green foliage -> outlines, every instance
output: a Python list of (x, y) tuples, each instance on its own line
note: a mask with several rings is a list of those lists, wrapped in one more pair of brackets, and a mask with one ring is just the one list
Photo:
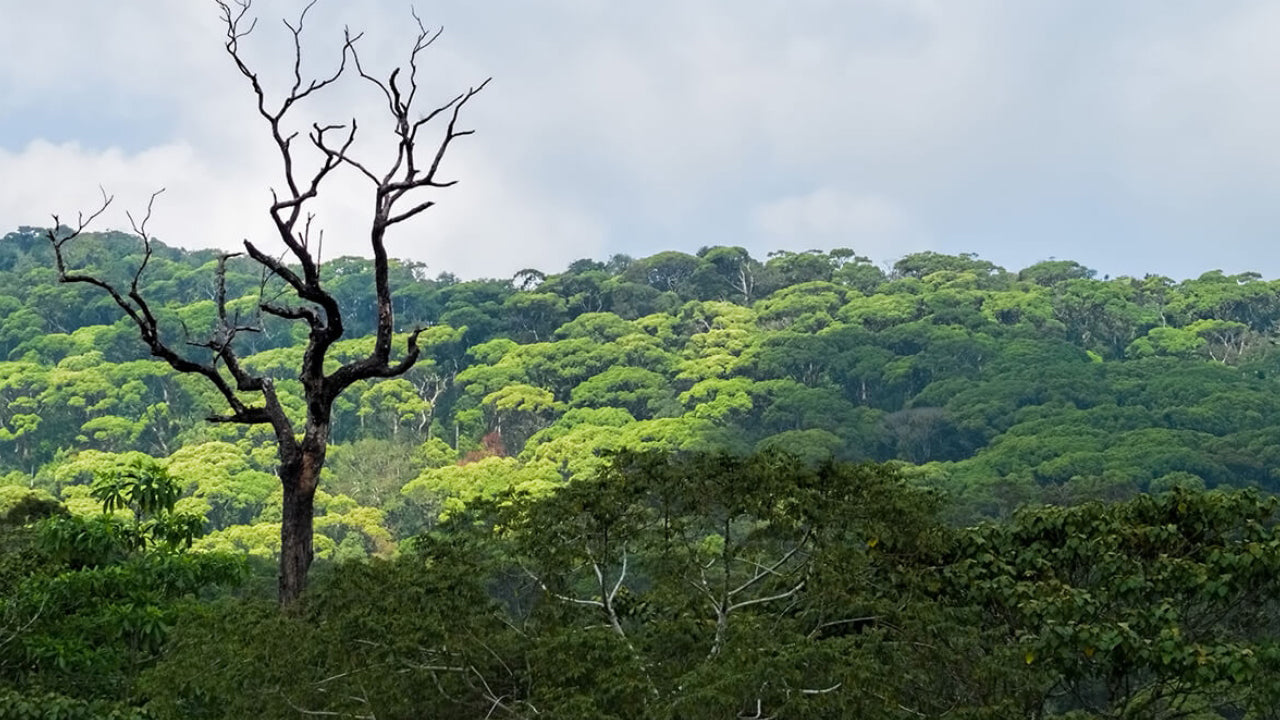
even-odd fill
[(564, 480), (552, 465), (538, 463), (522, 464), (514, 458), (490, 456), (466, 464), (446, 466), (427, 470), (403, 487), (402, 494), (421, 505), (437, 508), (440, 515), (446, 517), (463, 509), (468, 503), (484, 499), (493, 499), (514, 490), (534, 494), (543, 494)]
[(124, 703), (99, 700), (80, 700), (53, 693), (38, 695), (26, 695), (10, 690), (0, 690), (0, 717), (9, 720), (150, 720), (151, 715), (143, 710)]
[(57, 500), (45, 492), (16, 485), (0, 485), (0, 525), (23, 525), (50, 516), (64, 514), (66, 511)]
[[(57, 282), (37, 228), (0, 238), (0, 655), (5, 703), (45, 703), (61, 714), (127, 712), (139, 673), (154, 665), (175, 622), (181, 636), (148, 688), (167, 717), (293, 717), (319, 711), (382, 717), (556, 716), (561, 717), (1162, 717), (1178, 705), (1192, 718), (1262, 718), (1275, 703), (1271, 593), (1272, 521), (1263, 499), (1203, 489), (1280, 488), (1277, 284), (1252, 274), (1102, 279), (1073, 261), (1048, 260), (1014, 273), (972, 255), (909, 254), (886, 273), (849, 249), (774, 253), (762, 262), (736, 246), (576, 263), (557, 275), (528, 269), (512, 280), (430, 279), (419, 264), (391, 263), (399, 333), (423, 324), (421, 363), (395, 382), (358, 384), (334, 404), (333, 441), (317, 499), (316, 556), (333, 563), (305, 614), (286, 617), (233, 600), (209, 606), (202, 598), (242, 577), (217, 552), (268, 559), (279, 551), (279, 486), (265, 429), (201, 423), (217, 396), (151, 359), (107, 299)], [(156, 245), (146, 288), (167, 332), (198, 331), (214, 319), (203, 282), (215, 257)], [(271, 375), (289, 413), (305, 411), (294, 368), (300, 339), (275, 322), (235, 339), (246, 366)], [(372, 344), (368, 260), (338, 257), (321, 270), (352, 315), (334, 359), (364, 355)], [(76, 261), (114, 278), (128, 278), (139, 257), (127, 236), (84, 236)], [(250, 316), (262, 287), (246, 262), (227, 263), (229, 305)], [(1025, 503), (1078, 504), (1100, 499), (1117, 505), (1016, 511)], [(199, 679), (206, 645), (226, 663)], [(1006, 521), (960, 532), (945, 527), (984, 517)], [(848, 460), (892, 461), (894, 468), (848, 465)]]
[[(696, 253), (577, 262), (560, 274), (526, 270), (518, 287), (508, 280), (429, 279), (419, 265), (395, 264), (397, 317), (426, 324), (423, 357), (416, 370), (392, 382), (359, 384), (335, 404), (333, 461), (343, 469), (325, 476), (359, 504), (383, 511), (398, 535), (414, 531), (432, 511), (399, 491), (424, 470), (405, 450), (435, 437), (460, 459), (492, 454), (554, 464), (563, 476), (584, 476), (599, 466), (595, 451), (633, 446), (764, 448), (796, 441), (805, 455), (937, 464), (924, 473), (959, 501), (956, 517), (1008, 513), (1018, 501), (1127, 497), (1170, 473), (1192, 473), (1207, 485), (1275, 487), (1280, 457), (1260, 439), (1280, 428), (1274, 405), (1272, 338), (1280, 313), (1275, 284), (1253, 275), (1212, 272), (1183, 283), (1160, 277), (1105, 279), (1069, 260), (1048, 260), (1015, 274), (974, 256), (921, 253), (902, 258), (887, 275), (851, 250), (772, 253), (763, 263), (739, 247), (709, 247)], [(208, 388), (140, 356), (141, 348), (102, 300), (55, 283), (36, 229), (24, 229), (1, 240), (9, 279), (0, 298), (13, 334), (0, 365), (0, 471), (22, 472), (78, 513), (93, 512), (91, 499), (74, 489), (100, 460), (136, 450), (161, 459), (185, 482), (182, 510), (203, 513), (215, 532), (256, 523), (271, 493), (273, 460), (257, 458), (263, 430), (200, 424), (213, 398)], [(163, 248), (148, 271), (154, 306), (194, 328), (210, 320), (208, 302), (192, 303), (182, 288), (209, 269), (210, 255)], [(299, 361), (297, 339), (285, 332), (243, 333), (245, 366), (274, 375), (284, 406), (301, 414), (301, 388), (285, 371)], [(81, 238), (85, 262), (125, 277), (137, 258), (126, 237), (108, 234)], [(342, 302), (369, 309), (368, 261), (341, 257), (324, 266)], [(1147, 411), (1103, 445), (1079, 449), (1087, 412), (1108, 405)], [(246, 265), (234, 258), (226, 271), (231, 302), (250, 313), (260, 288)], [(368, 318), (361, 315), (334, 349), (335, 358), (356, 357), (369, 349)], [(625, 412), (631, 419), (572, 430), (560, 417), (584, 409)], [(1209, 434), (1142, 435), (1145, 428)], [(37, 302), (56, 297), (67, 303), (56, 312)]]
[(1253, 492), (1207, 493), (1179, 489), (1159, 496), (1143, 496), (1119, 505), (1090, 504), (1073, 508), (1031, 508), (1018, 513), (1010, 523), (984, 526), (964, 533), (944, 574), (946, 591), (959, 601), (983, 607), (985, 625), (998, 627), (1015, 642), (1028, 666), (1043, 668), (1038, 690), (1054, 717), (1086, 712), (1091, 717), (1180, 718), (1188, 707), (1214, 708), (1219, 717), (1272, 711), (1280, 688), (1280, 654), (1274, 633), (1280, 542), (1275, 533), (1276, 500)]
[(166, 462), (167, 471), (182, 484), (188, 499), (200, 502), (211, 529), (221, 529), (234, 524), (247, 523), (260, 513), (271, 494), (277, 489), (279, 482), (275, 476), (263, 469), (263, 462), (255, 458), (253, 450), (247, 443), (234, 444), (220, 441), (187, 444), (175, 451)]
[(184, 552), (202, 530), (203, 518), (173, 511), (179, 490), (173, 479), (154, 461), (136, 458), (116, 469), (99, 472), (89, 493), (101, 503), (103, 514), (85, 517), (56, 512), (30, 526), (0, 534), (0, 579), (5, 591), (0, 607), (0, 717), (144, 717), (126, 704), (138, 673), (153, 661), (163, 646), (183, 599), (199, 596), (213, 588), (237, 584), (243, 580), (244, 564), (233, 556), (188, 554)]
[(484, 585), (489, 566), (488, 550), (477, 545), (478, 538), (461, 527), (457, 533), (426, 538), (413, 550), (392, 561), (340, 565), (331, 573), (318, 575), (302, 608), (285, 614), (270, 602), (224, 602), (207, 604), (186, 615), (176, 629), (166, 659), (145, 674), (142, 687), (150, 698), (149, 709), (157, 718), (287, 718), (309, 713), (375, 716), (381, 718), (480, 718), (516, 688), (498, 682), (511, 637)]
[(910, 487), (883, 465), (807, 464), (785, 454), (728, 455), (619, 453), (597, 474), (536, 495), (512, 491), (460, 511), (393, 561), (340, 565), (319, 579), (301, 608), (283, 615), (268, 605), (228, 601), (207, 606), (182, 618), (164, 660), (146, 672), (144, 686), (156, 717), (221, 718), (335, 713), (384, 717), (524, 717), (711, 718), (739, 716), (827, 717), (1094, 718), (1269, 717), (1280, 692), (1274, 621), (1280, 563), (1280, 540), (1275, 537), (1276, 501), (1256, 494), (1178, 490), (1114, 505), (1028, 508), (1005, 522), (958, 530), (941, 524), (937, 497)]
[[(291, 717), (301, 713), (373, 714), (379, 717), (474, 717), (491, 711), (510, 718), (546, 714), (557, 717), (718, 717), (752, 707), (756, 697), (789, 716), (820, 717), (859, 705), (858, 693), (804, 694), (810, 683), (841, 682), (851, 670), (846, 639), (804, 640), (829, 622), (849, 579), (861, 574), (857, 592), (881, 593), (871, 567), (891, 572), (914, 540), (931, 545), (930, 501), (878, 468), (847, 466), (804, 469), (787, 456), (764, 455), (748, 458), (622, 454), (599, 477), (568, 483), (552, 494), (511, 493), (454, 517), (394, 561), (342, 566), (318, 578), (300, 610), (282, 614), (267, 604), (215, 603), (183, 617), (164, 661), (147, 672), (144, 685), (157, 718)], [(851, 665), (872, 672), (875, 666), (858, 656)], [(704, 573), (711, 558), (714, 579)]]

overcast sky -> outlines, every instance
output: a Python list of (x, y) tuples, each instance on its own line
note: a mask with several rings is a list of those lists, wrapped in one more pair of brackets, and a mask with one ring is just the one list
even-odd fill
[[(525, 266), (556, 272), (576, 258), (741, 244), (761, 258), (770, 250), (847, 247), (886, 263), (912, 251), (973, 252), (1014, 270), (1050, 257), (1074, 259), (1110, 275), (1160, 273), (1182, 278), (1216, 268), (1280, 275), (1280, 4), (1272, 0), (829, 0), (421, 0), (415, 8), (426, 23), (446, 30), (423, 60), (424, 94), (439, 101), (493, 76), (464, 115), (476, 134), (461, 141), (444, 166), (459, 185), (437, 194), (438, 207), (396, 230), (389, 251), (465, 277), (506, 276)], [(165, 242), (186, 247), (236, 247), (242, 238), (270, 238), (263, 211), (280, 176), (248, 88), (224, 54), (217, 6), (201, 0), (0, 0), (6, 34), (0, 60), (0, 233), (91, 206), (101, 183), (118, 201), (100, 227), (124, 226), (124, 209), (139, 210), (153, 190), (165, 186), (151, 229)], [(406, 57), (413, 29), (409, 3), (397, 0), (321, 0), (307, 25), (304, 70), (326, 71), (337, 61), (342, 25), (364, 30), (364, 61), (384, 73)], [(328, 187), (322, 212), (326, 255), (364, 253), (362, 227), (371, 193), (356, 177)], [(385, 121), (372, 87), (353, 82), (305, 107), (306, 117), (341, 123), (355, 115), (369, 132), (362, 149), (374, 160)], [(259, 27), (246, 42), (247, 57), (274, 82), (289, 68), (288, 37), (279, 21), (300, 9), (293, 0), (257, 0)]]

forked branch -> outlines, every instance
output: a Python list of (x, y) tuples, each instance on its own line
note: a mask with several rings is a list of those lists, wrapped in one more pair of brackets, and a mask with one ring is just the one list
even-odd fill
[[(210, 421), (254, 424), (271, 422), (271, 404), (249, 405), (237, 393), (261, 390), (264, 380), (243, 370), (231, 345), (236, 333), (246, 329), (229, 322), (226, 311), (225, 282), (225, 258), (219, 261), (218, 324), (211, 339), (201, 343), (188, 343), (208, 348), (213, 356), (211, 360), (202, 362), (184, 355), (162, 337), (160, 322), (139, 287), (153, 252), (153, 239), (147, 227), (153, 213), (155, 199), (161, 194), (162, 190), (151, 194), (146, 213), (140, 221), (127, 213), (133, 232), (140, 237), (143, 247), (143, 256), (129, 281), (129, 289), (123, 290), (110, 281), (90, 274), (69, 270), (66, 254), (68, 243), (81, 235), (92, 222), (104, 213), (114, 200), (103, 190), (101, 206), (87, 215), (80, 213), (75, 228), (63, 226), (58, 215), (53, 216), (53, 227), (45, 233), (54, 252), (55, 265), (60, 282), (86, 284), (102, 289), (136, 326), (151, 355), (164, 361), (176, 371), (204, 376), (212, 383), (226, 401), (231, 411), (228, 415), (210, 415)], [(220, 360), (231, 375), (231, 382), (218, 368)], [(282, 416), (283, 408), (277, 408)]]

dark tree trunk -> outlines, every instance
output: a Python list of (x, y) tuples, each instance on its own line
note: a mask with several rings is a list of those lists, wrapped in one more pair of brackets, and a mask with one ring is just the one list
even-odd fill
[(286, 606), (298, 599), (306, 588), (308, 572), (314, 557), (313, 534), (314, 501), (320, 469), (324, 461), (323, 453), (317, 455), (303, 451), (296, 462), (282, 463), (279, 470), (283, 491), (281, 537), (281, 551), (279, 571), (279, 601)]

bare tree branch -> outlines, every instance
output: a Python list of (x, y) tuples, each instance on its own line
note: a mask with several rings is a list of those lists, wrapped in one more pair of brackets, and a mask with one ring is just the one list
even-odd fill
[[(275, 258), (246, 238), (243, 252), (264, 270), (253, 322), (245, 323), (227, 309), (226, 261), (240, 253), (220, 256), (216, 278), (217, 323), (209, 338), (194, 340), (187, 336), (185, 347), (205, 349), (208, 359), (183, 355), (162, 333), (162, 324), (143, 293), (144, 275), (155, 249), (149, 226), (158, 192), (152, 195), (140, 220), (128, 213), (129, 224), (142, 243), (142, 257), (125, 289), (91, 273), (69, 271), (64, 248), (107, 210), (113, 199), (103, 191), (101, 205), (87, 216), (81, 212), (74, 228), (63, 227), (56, 215), (49, 234), (60, 281), (98, 286), (131, 319), (151, 353), (178, 372), (204, 376), (225, 400), (228, 412), (209, 415), (212, 423), (270, 424), (277, 440), (284, 499), (281, 565), (281, 599), (287, 603), (300, 595), (312, 557), (312, 520), (314, 495), (330, 439), (333, 403), (342, 391), (357, 381), (400, 376), (413, 367), (420, 355), (421, 326), (410, 331), (400, 358), (391, 357), (396, 330), (385, 242), (387, 229), (435, 206), (434, 198), (408, 197), (414, 191), (454, 185), (437, 178), (443, 159), (454, 140), (474, 132), (457, 128), (461, 108), (488, 84), (488, 80), (421, 114), (416, 107), (420, 56), (441, 34), (428, 31), (415, 13), (417, 31), (406, 65), (391, 71), (384, 82), (373, 77), (361, 64), (357, 46), (363, 35), (344, 28), (337, 61), (330, 72), (310, 77), (303, 70), (303, 31), (316, 0), (310, 0), (294, 21), (283, 21), (294, 51), (288, 79), (280, 93), (269, 92), (260, 74), (246, 61), (242, 44), (257, 28), (249, 0), (216, 0), (224, 27), (223, 47), (240, 75), (248, 81), (257, 114), (265, 121), (281, 169), (282, 183), (272, 189), (268, 213), (285, 252)], [(335, 172), (344, 167), (369, 180), (375, 189), (368, 236), (373, 259), (376, 312), (373, 351), (326, 374), (325, 364), (330, 348), (345, 335), (344, 318), (338, 299), (324, 287), (321, 275), (322, 229), (313, 234), (313, 203)], [(299, 104), (336, 83), (354, 65), (357, 75), (379, 88), (393, 122), (396, 152), (382, 173), (352, 154), (360, 128), (356, 119), (341, 124), (311, 123), (303, 145), (296, 145), (295, 111)], [(238, 335), (260, 331), (262, 315), (306, 323), (309, 332), (297, 377), (303, 388), (306, 420), (299, 436), (276, 391), (273, 379), (245, 369), (236, 351)], [(434, 119), (448, 117), (448, 122), (433, 142), (421, 142), (420, 134)], [(266, 296), (269, 279), (278, 279), (292, 299)]]
[[(54, 252), (55, 265), (61, 282), (89, 284), (104, 290), (135, 324), (151, 355), (164, 361), (177, 372), (202, 375), (208, 379), (225, 399), (232, 411), (229, 415), (211, 416), (210, 420), (255, 424), (268, 422), (265, 407), (257, 407), (246, 404), (213, 364), (196, 361), (180, 354), (161, 337), (160, 323), (140, 291), (138, 286), (152, 254), (152, 237), (146, 233), (146, 226), (151, 217), (154, 200), (162, 190), (152, 194), (146, 214), (140, 223), (130, 219), (135, 231), (140, 234), (144, 249), (143, 259), (133, 274), (128, 292), (123, 292), (107, 280), (68, 270), (65, 253), (67, 243), (82, 234), (89, 224), (105, 211), (114, 199), (103, 191), (103, 204), (87, 217), (81, 214), (76, 228), (64, 234), (57, 215), (53, 216), (55, 227), (46, 232)], [(241, 390), (252, 390), (257, 380), (240, 371), (231, 349), (229, 337), (234, 335), (234, 329), (225, 328), (225, 305), (219, 312), (224, 324), (219, 330), (229, 338), (217, 346), (216, 356), (231, 360), (228, 364)]]

